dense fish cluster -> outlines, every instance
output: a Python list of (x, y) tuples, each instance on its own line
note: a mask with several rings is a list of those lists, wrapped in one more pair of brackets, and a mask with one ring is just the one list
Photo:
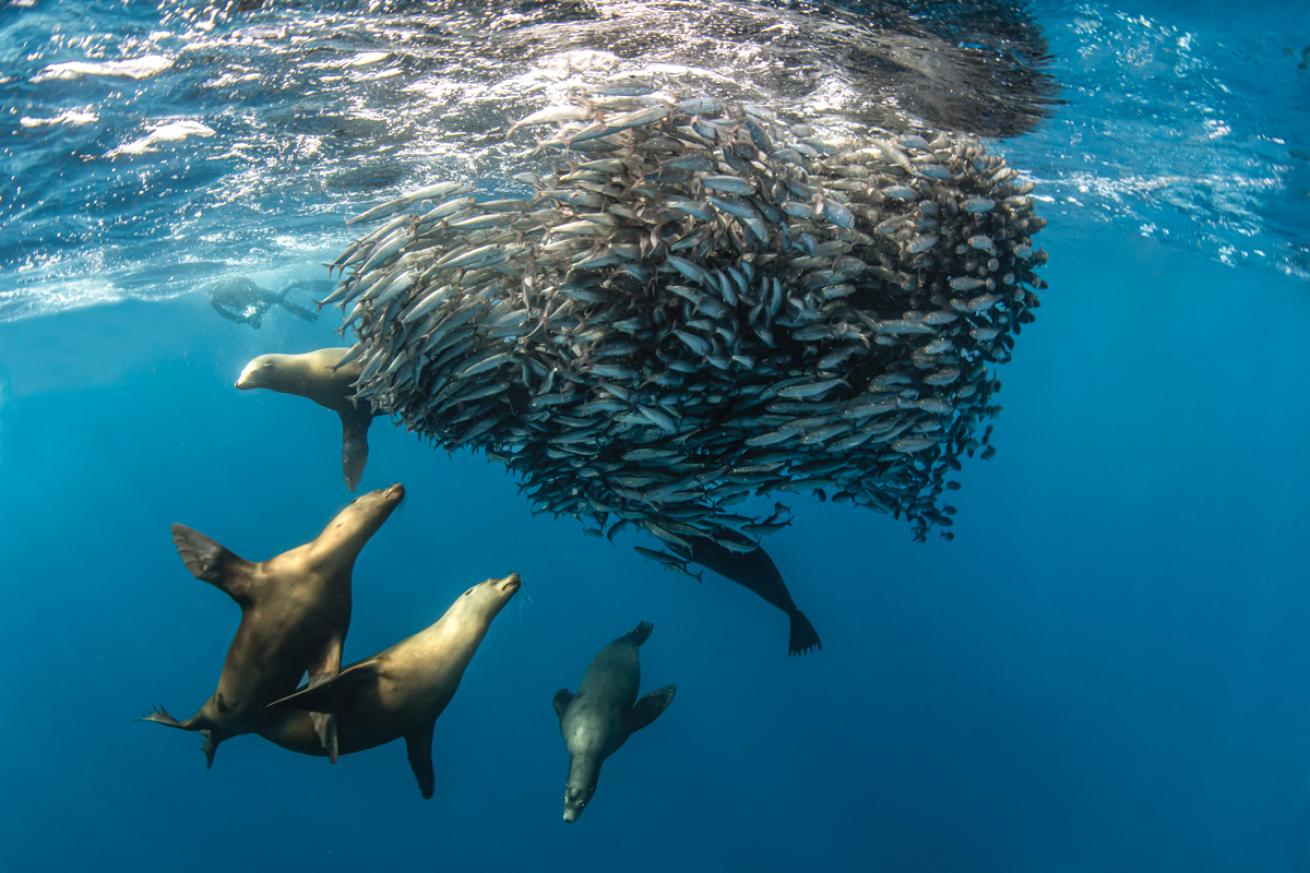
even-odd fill
[(920, 539), (934, 526), (949, 527), (953, 509), (941, 501), (962, 456), (983, 448), (999, 385), (989, 365), (1008, 360), (1014, 337), (1038, 304), (1034, 267), (1045, 259), (1031, 238), (1044, 222), (1033, 214), (1029, 183), (974, 139), (954, 134), (899, 135), (872, 131), (858, 137), (828, 138), (751, 104), (619, 91), (546, 108), (519, 121), (512, 131), (548, 131), (539, 145), (557, 155), (550, 173), (515, 177), (532, 192), (480, 200), (464, 182), (439, 183), (368, 211), (355, 219), (381, 222), (337, 259), (344, 280), (326, 302), (340, 303), (358, 340), (345, 360), (361, 363), (358, 396), (446, 448), (481, 448), (517, 473), (538, 510), (575, 516), (610, 535), (626, 523), (645, 528), (668, 549), (654, 556), (683, 571), (698, 539), (743, 553), (786, 520), (749, 514), (741, 503), (776, 491), (809, 490), (909, 519)]

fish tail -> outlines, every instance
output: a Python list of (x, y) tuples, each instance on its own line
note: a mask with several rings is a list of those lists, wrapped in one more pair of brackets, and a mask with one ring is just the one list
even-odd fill
[(789, 613), (790, 623), (789, 655), (800, 655), (808, 653), (812, 649), (822, 649), (822, 644), (819, 636), (808, 618), (799, 609)]
[(631, 631), (622, 638), (636, 646), (641, 646), (649, 637), (653, 629), (653, 625), (648, 622), (642, 621)]

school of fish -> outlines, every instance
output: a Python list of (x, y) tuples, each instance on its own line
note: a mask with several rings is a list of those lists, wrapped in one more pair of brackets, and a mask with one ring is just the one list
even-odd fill
[(742, 508), (754, 497), (804, 489), (908, 519), (918, 540), (937, 527), (947, 539), (955, 510), (944, 499), (963, 455), (991, 454), (989, 418), (997, 412), (994, 364), (1006, 362), (1022, 325), (1032, 321), (1044, 283), (1033, 271), (1046, 260), (1032, 239), (1045, 223), (1034, 213), (1030, 182), (968, 135), (927, 132), (823, 136), (757, 105), (612, 88), (535, 112), (510, 127), (510, 137), (536, 134), (551, 167), (486, 193), (463, 181), (442, 181), (369, 210), (351, 221), (378, 223), (337, 258), (342, 281), (323, 303), (340, 305), (357, 340), (341, 363), (360, 362), (357, 397), (446, 449), (480, 448), (516, 473), (537, 511), (574, 516), (611, 538), (625, 525), (645, 529), (664, 546), (649, 555), (684, 573), (698, 539), (744, 554), (785, 523), (781, 508), (765, 517)]

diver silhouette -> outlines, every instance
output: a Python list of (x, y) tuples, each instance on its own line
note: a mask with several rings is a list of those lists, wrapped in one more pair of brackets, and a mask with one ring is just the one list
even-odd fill
[(211, 305), (220, 316), (236, 323), (246, 324), (256, 329), (261, 328), (263, 315), (275, 306), (280, 306), (298, 317), (308, 321), (317, 321), (318, 312), (298, 305), (287, 299), (292, 291), (303, 289), (315, 293), (331, 287), (331, 283), (320, 280), (298, 280), (290, 283), (277, 293), (271, 292), (244, 276), (216, 281), (208, 287)]

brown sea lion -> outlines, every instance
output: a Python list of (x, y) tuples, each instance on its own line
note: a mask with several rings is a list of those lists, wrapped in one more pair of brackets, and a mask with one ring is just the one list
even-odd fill
[(562, 689), (556, 693), (553, 703), (570, 757), (570, 765), (564, 797), (564, 822), (574, 822), (595, 793), (602, 763), (636, 731), (648, 725), (664, 712), (673, 699), (677, 688), (670, 684), (637, 700), (640, 683), (639, 649), (653, 630), (651, 623), (641, 622), (630, 632), (605, 646), (590, 663), (577, 693)]
[(243, 369), (234, 387), (241, 390), (264, 388), (278, 392), (303, 396), (339, 414), (343, 429), (342, 463), (347, 484), (351, 491), (356, 488), (365, 466), (368, 454), (367, 432), (375, 414), (367, 401), (354, 402), (354, 385), (361, 372), (361, 361), (341, 362), (348, 352), (348, 348), (327, 348), (300, 354), (265, 354), (252, 359)]
[(375, 747), (403, 737), (409, 761), (425, 800), (433, 795), (434, 781), (431, 747), (435, 721), (451, 700), (470, 661), (493, 620), (521, 586), (517, 572), (502, 579), (488, 579), (463, 592), (435, 624), (381, 652), (348, 667), (334, 677), (269, 704), (258, 733), (284, 748), (310, 755), (325, 755), (307, 711), (336, 716), (340, 753), (347, 754)]
[[(179, 722), (160, 707), (145, 719), (172, 727), (203, 732), (206, 760), (211, 767), (216, 747), (227, 738), (254, 730), (266, 704), (295, 690), (305, 672), (315, 686), (337, 674), (351, 612), (352, 568), (361, 550), (405, 496), (400, 483), (362, 495), (335, 516), (314, 540), (262, 562), (244, 560), (213, 540), (181, 524), (173, 525), (173, 538), (182, 560), (193, 575), (222, 589), (240, 605), (243, 616), (227, 654), (216, 692), (191, 719)], [(325, 716), (315, 724), (316, 742), (335, 760), (337, 748), (334, 724)]]

